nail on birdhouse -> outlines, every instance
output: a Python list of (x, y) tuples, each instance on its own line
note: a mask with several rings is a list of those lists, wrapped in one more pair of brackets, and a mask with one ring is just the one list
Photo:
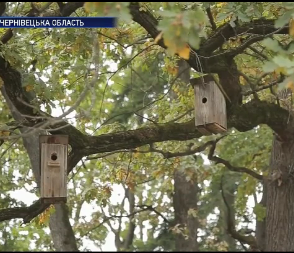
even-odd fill
[(62, 202), (66, 203), (67, 199), (67, 168), (68, 146), (68, 136), (64, 135), (41, 135), (39, 139), (40, 145), (40, 163), (41, 185), (40, 194), (41, 192), (41, 199), (43, 203), (52, 204)]
[(205, 76), (202, 78), (195, 78), (190, 80), (191, 85), (194, 87), (195, 103), (195, 123), (197, 130), (204, 135), (208, 135), (222, 133), (227, 131), (227, 124), (226, 101), (224, 95), (219, 88), (216, 82), (212, 76)]

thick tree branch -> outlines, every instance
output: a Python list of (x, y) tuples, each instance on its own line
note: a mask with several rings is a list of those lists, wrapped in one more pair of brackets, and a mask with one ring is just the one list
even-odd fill
[(228, 23), (225, 24), (220, 27), (212, 34), (208, 40), (204, 42), (202, 46), (200, 51), (208, 52), (212, 52), (219, 48), (222, 45), (231, 38), (240, 35), (248, 34), (261, 35), (265, 35), (273, 33), (280, 34), (288, 34), (288, 25), (277, 31), (274, 24), (275, 20), (271, 19), (269, 20), (261, 18), (262, 19), (255, 20), (250, 22), (244, 23), (241, 25), (237, 24), (234, 28)]
[[(274, 27), (275, 20), (258, 19), (241, 25), (237, 23), (234, 28), (228, 23), (220, 27), (206, 40), (201, 43), (199, 50), (191, 50), (189, 59), (187, 61), (192, 68), (199, 72), (208, 73), (217, 73), (219, 76), (221, 85), (222, 85), (225, 92), (229, 97), (232, 104), (241, 104), (240, 94), (241, 96), (241, 90), (239, 82), (239, 77), (236, 71), (236, 67), (233, 61), (234, 56), (239, 53), (242, 52), (253, 43), (263, 39), (266, 36), (270, 34), (288, 34), (288, 25), (278, 30)], [(158, 22), (151, 12), (147, 10), (140, 9), (140, 4), (132, 2), (130, 5), (130, 11), (134, 21), (141, 25), (154, 39), (157, 37), (160, 32), (157, 28)], [(212, 55), (214, 51), (223, 45), (230, 38), (240, 35), (250, 35), (250, 38), (236, 50), (230, 50)], [(161, 47), (166, 48), (163, 42), (163, 38), (157, 42)]]

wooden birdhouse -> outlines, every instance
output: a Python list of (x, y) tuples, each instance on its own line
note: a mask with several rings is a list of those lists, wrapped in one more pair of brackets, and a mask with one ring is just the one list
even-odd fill
[(41, 185), (40, 190), (41, 196), (41, 200), (45, 203), (50, 203), (52, 204), (62, 202), (66, 203), (67, 199), (67, 168), (68, 146), (68, 136), (62, 135), (43, 135), (39, 137), (40, 147), (40, 163)]
[(204, 135), (208, 135), (222, 133), (227, 131), (227, 124), (226, 101), (224, 95), (219, 88), (216, 82), (212, 76), (204, 76), (204, 77), (192, 79), (190, 80), (191, 84), (194, 88), (195, 102), (195, 120), (196, 128)]

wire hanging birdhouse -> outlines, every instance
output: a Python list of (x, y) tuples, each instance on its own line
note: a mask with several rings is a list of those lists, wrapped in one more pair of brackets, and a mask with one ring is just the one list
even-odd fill
[(196, 129), (204, 135), (208, 135), (222, 133), (227, 131), (227, 124), (226, 101), (224, 95), (219, 88), (216, 82), (212, 76), (205, 76), (202, 78), (195, 78), (190, 80), (191, 85), (194, 87), (195, 103), (195, 119)]
[(55, 203), (62, 202), (66, 203), (67, 199), (67, 168), (68, 146), (68, 136), (64, 135), (41, 135), (39, 139), (40, 145), (40, 163), (41, 185), (40, 194), (41, 192), (41, 200), (45, 203), (49, 203), (53, 204)]

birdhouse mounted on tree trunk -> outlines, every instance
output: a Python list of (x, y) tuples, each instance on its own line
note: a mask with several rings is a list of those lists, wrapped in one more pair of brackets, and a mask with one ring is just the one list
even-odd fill
[(194, 88), (195, 102), (195, 119), (196, 129), (204, 135), (208, 135), (222, 133), (227, 131), (227, 122), (226, 105), (226, 101), (224, 95), (219, 88), (216, 82), (212, 76), (205, 76), (202, 78), (195, 78), (190, 80), (191, 84)]
[(40, 147), (40, 163), (41, 185), (40, 194), (41, 192), (41, 200), (45, 203), (50, 203), (52, 204), (62, 202), (66, 203), (67, 199), (67, 168), (68, 146), (68, 136), (62, 135), (43, 135), (39, 137)]

